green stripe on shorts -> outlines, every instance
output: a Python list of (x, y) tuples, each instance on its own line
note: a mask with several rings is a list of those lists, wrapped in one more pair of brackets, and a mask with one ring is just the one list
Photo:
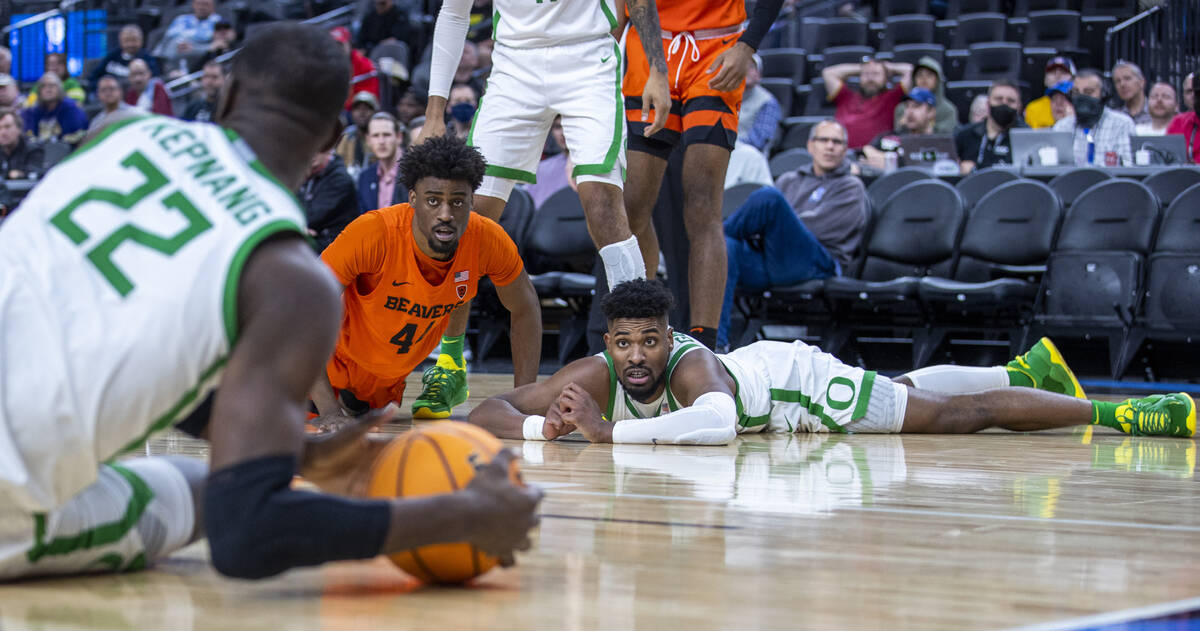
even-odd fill
[(792, 390), (771, 388), (770, 397), (774, 401), (797, 403), (820, 420), (823, 425), (833, 433), (846, 433), (846, 430), (825, 413), (824, 407), (820, 404), (813, 401), (811, 397), (798, 390)]
[(111, 469), (123, 477), (131, 486), (132, 494), (124, 514), (118, 521), (97, 526), (70, 537), (57, 538), (47, 542), (43, 540), (46, 534), (46, 515), (41, 513), (34, 515), (34, 545), (26, 554), (29, 563), (35, 563), (44, 557), (66, 555), (75, 551), (107, 545), (121, 540), (138, 522), (150, 502), (155, 496), (153, 491), (139, 476), (128, 469), (114, 464), (107, 464)]
[(599, 164), (577, 164), (572, 171), (572, 177), (577, 177), (581, 175), (593, 175), (600, 176), (607, 175), (612, 171), (623, 142), (625, 126), (622, 91), (622, 58), (618, 43), (614, 41), (613, 47), (616, 60), (615, 83), (616, 84), (614, 101), (615, 117), (613, 137), (603, 163)]

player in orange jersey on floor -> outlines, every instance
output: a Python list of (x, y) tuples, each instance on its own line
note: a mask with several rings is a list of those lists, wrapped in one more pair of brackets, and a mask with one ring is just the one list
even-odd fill
[[(510, 312), (515, 386), (535, 381), (539, 361), (542, 329), (539, 302), (513, 242), (498, 224), (472, 212), (473, 192), (483, 178), (485, 163), (479, 151), (452, 137), (440, 136), (408, 150), (400, 162), (400, 176), (409, 192), (409, 202), (369, 212), (352, 222), (321, 256), (343, 287), (343, 322), (337, 345), (326, 372), (311, 394), (324, 424), (401, 400), (406, 378), (441, 341), (452, 312), (470, 302), (482, 277), (490, 277), (503, 304)], [(429, 411), (429, 416), (446, 417), (457, 400), (448, 407)], [(465, 383), (454, 384), (465, 401), (467, 392)]]

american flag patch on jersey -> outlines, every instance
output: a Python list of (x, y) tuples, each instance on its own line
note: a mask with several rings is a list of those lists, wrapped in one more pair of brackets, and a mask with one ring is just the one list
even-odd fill
[(460, 271), (455, 273), (454, 278), (454, 282), (458, 283), (461, 282), (467, 282), (469, 278), (469, 271)]

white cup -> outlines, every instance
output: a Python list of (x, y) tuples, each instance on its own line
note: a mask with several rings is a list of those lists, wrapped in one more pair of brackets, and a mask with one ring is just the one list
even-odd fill
[(1058, 166), (1058, 153), (1056, 147), (1040, 147), (1038, 150), (1039, 161), (1042, 166)]
[(1135, 152), (1135, 164), (1139, 166), (1148, 166), (1151, 162), (1151, 151), (1143, 149)]

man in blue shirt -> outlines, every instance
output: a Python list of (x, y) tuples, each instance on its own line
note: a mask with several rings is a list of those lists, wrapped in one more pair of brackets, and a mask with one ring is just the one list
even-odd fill
[(37, 85), (38, 103), (34, 106), (21, 111), (26, 134), (40, 141), (60, 141), (73, 145), (78, 144), (82, 139), (88, 127), (87, 115), (70, 99), (65, 97), (61, 79), (55, 73), (49, 72), (42, 76)]

